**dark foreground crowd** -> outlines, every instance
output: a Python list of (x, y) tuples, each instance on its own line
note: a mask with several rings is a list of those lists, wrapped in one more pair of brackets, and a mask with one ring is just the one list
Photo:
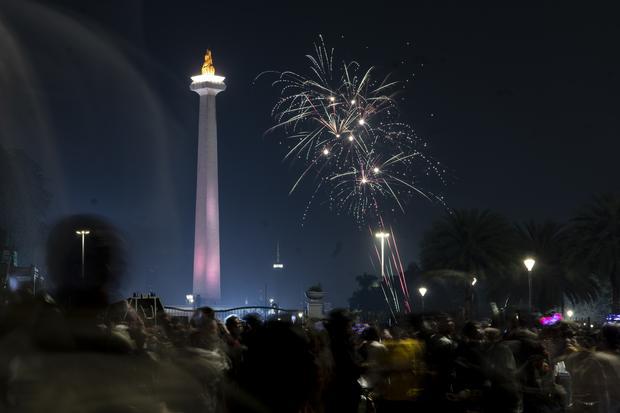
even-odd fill
[[(122, 242), (106, 223), (91, 217), (76, 217), (60, 222), (52, 232), (48, 245), (48, 270), (55, 287), (53, 294), (35, 296), (24, 291), (7, 296), (0, 310), (0, 412), (188, 412), (439, 412), (620, 412), (620, 326), (607, 324), (597, 331), (562, 322), (545, 329), (516, 319), (502, 327), (469, 322), (457, 327), (448, 315), (410, 316), (391, 327), (356, 324), (347, 310), (334, 310), (323, 320), (304, 323), (273, 319), (263, 320), (256, 314), (242, 318), (231, 316), (221, 323), (207, 306), (196, 310), (189, 322), (163, 315), (146, 323), (126, 301), (114, 302), (109, 295), (124, 267)], [(92, 232), (86, 277), (80, 275), (80, 252), (72, 248), (75, 228), (88, 225)]]

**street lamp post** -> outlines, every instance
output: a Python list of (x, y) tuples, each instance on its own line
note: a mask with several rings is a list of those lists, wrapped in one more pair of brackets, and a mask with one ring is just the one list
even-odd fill
[(428, 290), (424, 287), (420, 287), (418, 290), (420, 295), (421, 295), (422, 309), (423, 312), (424, 310), (424, 297), (426, 294)]
[(534, 258), (529, 257), (525, 259), (524, 259), (523, 263), (528, 271), (528, 312), (531, 313), (532, 311), (532, 278), (531, 276), (532, 270), (536, 262)]
[(468, 298), (469, 300), (469, 310), (468, 308), (469, 314), (467, 315), (471, 318), (475, 317), (474, 316), (474, 305), (475, 293), (474, 288), (477, 282), (477, 277), (473, 276), (470, 284), (469, 291), (470, 293)]
[(383, 281), (384, 277), (384, 249), (385, 239), (389, 238), (389, 233), (383, 232), (379, 232), (375, 234), (375, 237), (380, 239), (381, 247), (381, 278)]
[(81, 236), (81, 276), (83, 280), (85, 276), (85, 236), (90, 234), (90, 230), (77, 230), (75, 235)]

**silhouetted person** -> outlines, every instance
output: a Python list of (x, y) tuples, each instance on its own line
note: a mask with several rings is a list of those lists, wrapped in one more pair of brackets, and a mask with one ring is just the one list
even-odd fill
[(381, 343), (381, 339), (378, 329), (371, 325), (363, 330), (360, 337), (363, 341), (359, 349), (363, 370), (364, 386), (375, 394), (375, 397), (381, 393), (387, 383), (386, 365), (387, 361), (387, 349), (385, 345)]
[(519, 392), (519, 384), (517, 380), (516, 362), (511, 350), (501, 340), (501, 335), (500, 331), (494, 328), (487, 328), (484, 332), (486, 340), (484, 347), (483, 358), (483, 367), (486, 380), (483, 397), (483, 411), (497, 413), (503, 412), (510, 413), (518, 413), (521, 405), (521, 400)]
[(452, 392), (448, 393), (448, 399), (456, 403), (456, 407), (464, 411), (468, 409), (476, 411), (480, 409), (485, 382), (484, 367), (484, 356), (483, 352), (484, 334), (479, 324), (474, 322), (467, 322), (462, 329), (461, 339), (455, 351), (453, 367), (453, 379), (451, 382)]
[(571, 411), (579, 413), (587, 413), (592, 412), (599, 413), (616, 412), (620, 411), (620, 325), (609, 324), (602, 327), (595, 352), (589, 349), (580, 349), (566, 357), (566, 366), (572, 377), (572, 393), (573, 407)]
[(225, 326), (229, 333), (232, 339), (236, 341), (239, 345), (243, 332), (243, 328), (244, 328), (242, 320), (238, 316), (234, 315), (231, 315), (226, 318), (225, 322)]
[(262, 321), (261, 316), (257, 313), (249, 313), (244, 316), (243, 320), (245, 324), (244, 327), (241, 340), (243, 344), (247, 344), (247, 340), (251, 340), (252, 335), (259, 329), (262, 327)]
[(361, 372), (360, 359), (356, 352), (352, 328), (353, 324), (352, 319), (346, 310), (337, 309), (330, 312), (327, 322), (325, 326), (329, 336), (331, 353), (333, 357), (333, 369), (326, 392), (325, 411), (329, 413), (334, 412), (344, 413), (357, 411), (361, 393), (361, 388), (358, 382)]
[(247, 344), (248, 348), (244, 355), (239, 374), (239, 388), (231, 388), (229, 404), (231, 412), (244, 412), (296, 413), (305, 410), (312, 399), (317, 385), (317, 370), (314, 357), (311, 352), (310, 342), (300, 329), (287, 322), (272, 320), (253, 332), (252, 338)]
[(190, 321), (190, 325), (192, 329), (190, 333), (190, 345), (194, 347), (210, 350), (221, 349), (223, 348), (223, 343), (220, 338), (219, 326), (213, 309), (209, 307), (201, 307), (195, 310)]

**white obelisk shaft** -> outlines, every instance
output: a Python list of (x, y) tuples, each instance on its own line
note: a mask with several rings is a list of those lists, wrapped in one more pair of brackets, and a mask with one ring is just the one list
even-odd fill
[(215, 76), (203, 76), (194, 77), (190, 89), (200, 95), (198, 144), (197, 163), (197, 177), (195, 221), (194, 265), (193, 272), (193, 293), (198, 305), (215, 304), (219, 302), (221, 294), (220, 285), (220, 254), (219, 221), (218, 166), (216, 104), (216, 94), (226, 89), (223, 78), (219, 81), (214, 81)]

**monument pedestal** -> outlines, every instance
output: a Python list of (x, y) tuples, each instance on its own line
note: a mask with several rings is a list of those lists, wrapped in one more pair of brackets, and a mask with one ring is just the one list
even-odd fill
[(307, 315), (309, 319), (324, 319), (324, 297), (326, 293), (321, 291), (306, 291), (307, 305)]

